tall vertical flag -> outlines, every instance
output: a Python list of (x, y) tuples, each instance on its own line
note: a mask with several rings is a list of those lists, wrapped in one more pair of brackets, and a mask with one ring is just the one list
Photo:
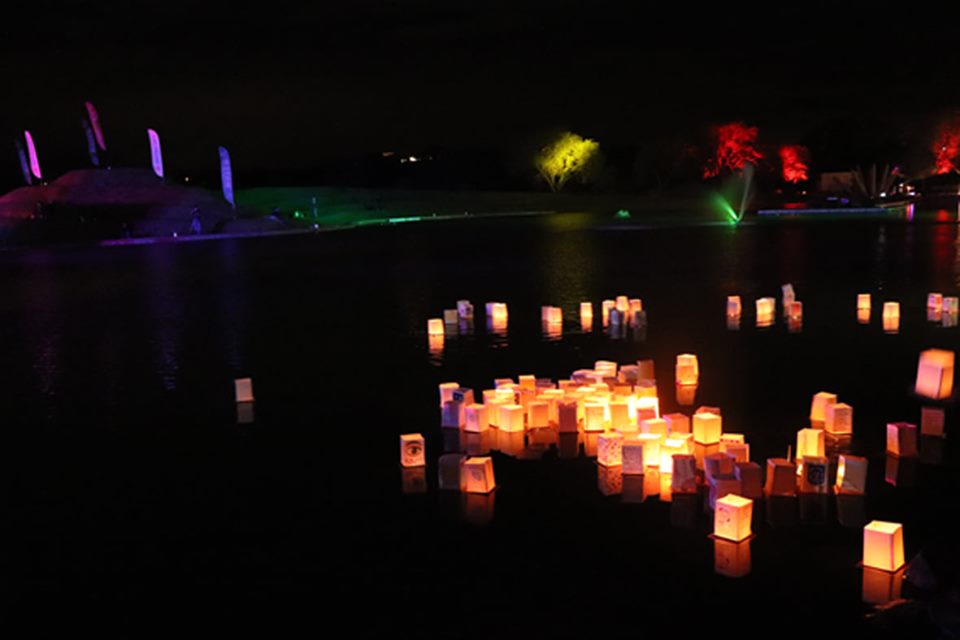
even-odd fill
[(94, 167), (100, 167), (100, 162), (95, 139), (92, 129), (86, 118), (82, 118), (81, 122), (87, 142), (88, 152), (91, 162)]
[(236, 209), (234, 197), (231, 159), (228, 150), (224, 147), (220, 145), (219, 151), (221, 170), (221, 175), (223, 194), (225, 200), (230, 204), (232, 208)]
[(27, 186), (32, 186), (32, 178), (28, 164), (26, 152), (20, 140), (16, 138), (16, 146), (24, 181)]
[(26, 142), (29, 161), (32, 175), (38, 180), (42, 180), (42, 176), (39, 162), (34, 141), (30, 132), (25, 129), (24, 134)]
[(92, 128), (97, 145), (102, 152), (106, 150), (104, 138), (98, 114), (96, 109), (91, 101), (86, 101), (85, 105), (87, 112), (89, 121)]
[(155, 174), (160, 178), (164, 178), (164, 173), (162, 153), (159, 136), (156, 131), (152, 129), (148, 129), (148, 137), (150, 142), (152, 167)]

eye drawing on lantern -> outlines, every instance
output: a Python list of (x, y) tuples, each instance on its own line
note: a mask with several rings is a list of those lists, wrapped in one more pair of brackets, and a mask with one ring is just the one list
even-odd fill
[(412, 458), (418, 457), (421, 453), (422, 450), (419, 442), (408, 442), (406, 445), (406, 454)]

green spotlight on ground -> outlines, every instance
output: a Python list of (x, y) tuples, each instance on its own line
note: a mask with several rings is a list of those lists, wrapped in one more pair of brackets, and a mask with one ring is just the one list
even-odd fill
[(716, 204), (728, 217), (731, 224), (736, 225), (741, 221), (741, 218), (725, 198), (719, 194), (714, 194)]

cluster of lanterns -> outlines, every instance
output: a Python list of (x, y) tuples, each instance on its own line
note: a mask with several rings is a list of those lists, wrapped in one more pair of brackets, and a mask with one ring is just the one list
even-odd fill
[[(792, 284), (787, 283), (781, 287), (783, 316), (787, 321), (788, 329), (794, 332), (802, 330), (803, 312), (803, 303), (797, 300)], [(775, 323), (777, 300), (772, 297), (762, 297), (755, 300), (756, 326), (760, 328), (770, 327)], [(727, 327), (731, 330), (739, 330), (743, 311), (740, 295), (729, 295), (727, 299), (726, 309)]]

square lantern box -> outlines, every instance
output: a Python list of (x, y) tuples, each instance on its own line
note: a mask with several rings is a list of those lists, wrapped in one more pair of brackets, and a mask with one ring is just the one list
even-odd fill
[(776, 309), (776, 302), (774, 298), (770, 297), (763, 297), (755, 300), (755, 310), (757, 317), (771, 317), (775, 315)]
[(660, 464), (660, 437), (654, 434), (639, 434), (635, 437), (624, 439), (622, 443), (622, 458), (623, 472), (630, 474), (644, 474), (648, 468)]
[(597, 465), (598, 488), (601, 494), (605, 496), (620, 495), (623, 490), (623, 474), (621, 466), (609, 466)]
[(471, 457), (466, 459), (461, 466), (461, 490), (465, 492), (474, 493), (489, 493), (495, 489), (495, 481), (493, 463), (492, 457)]
[(825, 434), (822, 430), (810, 428), (806, 428), (797, 431), (796, 460), (801, 461), (806, 456), (825, 456)]
[(660, 453), (660, 469), (661, 473), (666, 474), (672, 473), (673, 465), (673, 455), (683, 455), (692, 454), (692, 442), (689, 443), (685, 440), (681, 438), (673, 438), (667, 437), (661, 442)]
[(654, 434), (665, 438), (667, 434), (667, 425), (665, 420), (656, 418), (654, 418), (641, 420), (639, 424), (641, 434)]
[(722, 420), (720, 416), (712, 413), (698, 413), (693, 416), (693, 430), (694, 440), (698, 443), (707, 445), (718, 444), (722, 433)]
[(733, 456), (735, 462), (749, 462), (750, 458), (750, 448), (749, 444), (743, 443), (738, 443), (726, 442), (720, 441), (720, 452)]
[(836, 403), (834, 404), (828, 404), (825, 408), (825, 413), (824, 430), (828, 433), (834, 435), (850, 435), (853, 433), (852, 422), (853, 409), (850, 405), (843, 403)]
[(615, 307), (615, 300), (604, 300), (601, 302), (602, 324), (604, 328), (608, 327), (610, 320), (610, 313)]
[(672, 493), (685, 494), (693, 494), (698, 493), (696, 459), (692, 454), (676, 454), (672, 456), (671, 481), (671, 489)]
[(934, 399), (941, 399), (948, 398), (952, 395), (955, 352), (937, 349), (930, 349), (920, 353), (916, 380), (915, 391), (918, 395)]
[(740, 316), (742, 312), (742, 308), (740, 296), (736, 295), (727, 296), (726, 312), (728, 317), (735, 317)]
[(904, 565), (903, 529), (902, 524), (875, 520), (864, 526), (863, 549), (863, 566), (894, 573)]
[(734, 474), (740, 483), (740, 495), (752, 499), (758, 499), (762, 496), (763, 492), (762, 471), (760, 465), (754, 462), (736, 462), (734, 466)]
[(944, 409), (935, 407), (921, 407), (921, 418), (920, 431), (922, 436), (944, 436), (945, 413)]
[(558, 402), (557, 406), (559, 431), (563, 433), (574, 433), (578, 432), (578, 403), (574, 400), (565, 400)]
[(728, 495), (733, 494), (739, 495), (741, 490), (740, 484), (735, 475), (731, 473), (712, 476), (708, 482), (708, 498), (710, 507), (715, 509), (718, 500)]
[[(641, 420), (660, 419), (659, 408), (659, 399), (655, 396), (637, 396), (634, 403), (638, 422)], [(637, 386), (638, 391), (643, 387)]]
[(821, 429), (826, 419), (826, 407), (836, 403), (837, 399), (836, 394), (825, 392), (819, 392), (814, 395), (812, 400), (809, 418), (812, 425)]
[(444, 336), (445, 331), (443, 319), (439, 318), (429, 318), (427, 328), (428, 336)]
[(593, 306), (592, 302), (580, 302), (580, 314), (581, 324), (584, 331), (592, 330), (593, 324)]
[(439, 384), (440, 402), (440, 406), (442, 407), (444, 403), (453, 400), (453, 394), (454, 390), (459, 389), (459, 384), (455, 382), (447, 382)]
[(655, 378), (655, 373), (654, 360), (638, 360), (637, 365), (639, 369), (639, 379), (654, 380)]
[(941, 311), (943, 306), (943, 297), (941, 293), (929, 293), (927, 299), (927, 308), (932, 310)]
[(614, 399), (609, 404), (611, 428), (619, 430), (631, 430), (631, 426), (635, 431), (636, 427), (630, 419), (629, 404), (628, 400), (624, 399)]
[(768, 496), (792, 496), (796, 495), (797, 475), (796, 465), (791, 461), (781, 458), (772, 458), (767, 460), (767, 472), (764, 493)]
[(857, 295), (857, 310), (865, 310), (869, 312), (871, 308), (871, 294), (867, 293), (862, 293)]
[(473, 390), (469, 388), (460, 387), (453, 390), (451, 396), (451, 400), (460, 402), (464, 405), (475, 404), (475, 398)]
[(865, 604), (882, 605), (901, 598), (904, 570), (890, 572), (872, 568), (863, 567), (862, 599)]
[(584, 402), (584, 430), (588, 432), (601, 432), (605, 430), (606, 426), (606, 406), (598, 402)]
[(900, 306), (898, 302), (885, 302), (883, 306), (882, 317), (883, 329), (887, 332), (896, 332), (899, 330), (900, 318)]
[(466, 406), (464, 410), (465, 420), (465, 424), (464, 428), (466, 432), (477, 433), (482, 432), (487, 430), (489, 426), (488, 413), (487, 407), (482, 404), (471, 404)]
[(465, 409), (463, 401), (451, 400), (444, 403), (442, 407), (442, 415), (441, 426), (444, 428), (461, 428), (465, 426)]
[(799, 492), (805, 494), (824, 494), (828, 493), (828, 489), (829, 463), (828, 458), (820, 456), (804, 456), (802, 464), (802, 470), (799, 483)]
[(835, 490), (837, 494), (861, 495), (865, 493), (866, 485), (868, 462), (866, 458), (844, 454), (840, 454), (838, 460), (837, 474), (835, 484)]
[(667, 426), (669, 434), (684, 433), (690, 433), (690, 421), (689, 417), (681, 413), (673, 413), (663, 415), (662, 418), (665, 422)]
[(623, 462), (622, 459), (622, 448), (624, 441), (623, 436), (618, 433), (607, 433), (598, 436), (598, 464), (605, 466), (621, 466)]
[(425, 466), (425, 441), (423, 436), (417, 432), (412, 434), (404, 434), (400, 436), (400, 462), (402, 467), (414, 467)]
[(443, 311), (443, 319), (444, 325), (449, 325), (453, 327), (452, 332), (454, 332), (459, 320), (459, 315), (456, 309), (447, 309)]
[(887, 423), (886, 450), (888, 454), (897, 457), (913, 458), (919, 455), (918, 449), (917, 432), (916, 425), (904, 422)]
[(712, 477), (716, 475), (729, 475), (734, 473), (735, 458), (729, 454), (716, 452), (704, 456), (703, 461), (705, 481), (709, 482)]
[(460, 319), (467, 320), (472, 320), (474, 316), (474, 308), (472, 303), (468, 300), (457, 300), (457, 312)]
[(785, 307), (796, 300), (795, 292), (792, 284), (788, 283), (781, 286), (782, 295), (782, 300)]
[(694, 385), (698, 384), (699, 372), (698, 360), (696, 355), (690, 354), (681, 354), (676, 357), (675, 376), (676, 384), (681, 385)]
[(442, 490), (449, 490), (460, 491), (460, 479), (461, 465), (467, 458), (459, 453), (448, 453), (440, 456), (438, 460), (439, 476), (439, 488)]
[(714, 535), (719, 538), (736, 542), (744, 540), (751, 535), (753, 501), (738, 495), (732, 494), (717, 499), (714, 520)]
[(536, 390), (536, 376), (532, 374), (527, 374), (518, 376), (518, 384), (521, 389), (525, 389)]
[(507, 404), (499, 406), (498, 428), (504, 432), (520, 432), (524, 431), (524, 410), (522, 406), (513, 404)]
[(625, 384), (636, 385), (640, 378), (638, 365), (622, 365), (618, 371), (618, 381)]
[(714, 538), (715, 573), (726, 577), (737, 578), (748, 575), (751, 570), (751, 554), (750, 547), (751, 541), (747, 540), (736, 542), (719, 538)]
[(698, 385), (675, 385), (675, 391), (676, 401), (679, 405), (684, 406), (692, 405), (695, 400)]
[(246, 403), (253, 402), (255, 400), (252, 388), (252, 379), (250, 378), (235, 379), (235, 402), (240, 403)]
[(545, 401), (536, 400), (530, 402), (527, 407), (528, 426), (532, 429), (544, 428), (549, 426), (549, 403)]

